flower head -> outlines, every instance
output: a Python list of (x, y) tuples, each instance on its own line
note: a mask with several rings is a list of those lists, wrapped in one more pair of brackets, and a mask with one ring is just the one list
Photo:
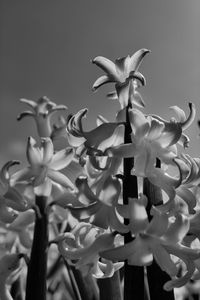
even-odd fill
[(42, 137), (47, 137), (51, 136), (52, 131), (50, 121), (52, 114), (60, 110), (66, 110), (67, 108), (66, 106), (62, 105), (57, 105), (53, 102), (49, 100), (46, 96), (43, 96), (36, 101), (24, 99), (20, 99), (20, 101), (28, 105), (33, 111), (25, 111), (20, 114), (17, 119), (17, 120), (21, 120), (23, 118), (27, 116), (32, 116), (35, 120), (39, 136)]
[(21, 170), (12, 175), (12, 179), (13, 183), (20, 181), (27, 180), (33, 184), (36, 195), (42, 195), (47, 196), (51, 195), (52, 185), (54, 182), (59, 184), (65, 188), (70, 189), (74, 189), (74, 186), (70, 179), (59, 171), (63, 169), (69, 165), (72, 160), (74, 156), (74, 152), (72, 148), (67, 148), (54, 153), (53, 144), (50, 138), (42, 138), (42, 148), (36, 147), (36, 141), (31, 137), (29, 137), (27, 147), (27, 158), (30, 165), (28, 167)]
[[(115, 60), (115, 63), (104, 57), (100, 56), (94, 58), (92, 62), (101, 68), (107, 74), (98, 78), (93, 85), (93, 90), (97, 89), (105, 83), (114, 82), (116, 89), (116, 93), (114, 93), (114, 97), (118, 98), (122, 108), (126, 107), (129, 103), (133, 103), (138, 106), (143, 107), (144, 103), (140, 95), (136, 90), (139, 81), (141, 85), (145, 85), (145, 79), (143, 75), (138, 71), (138, 69), (145, 55), (151, 51), (144, 49), (140, 49), (131, 56), (120, 58)], [(113, 97), (113, 92), (111, 96)]]

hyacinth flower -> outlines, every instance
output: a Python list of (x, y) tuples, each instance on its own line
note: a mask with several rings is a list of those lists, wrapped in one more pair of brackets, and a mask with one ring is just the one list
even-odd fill
[(64, 105), (58, 105), (55, 103), (51, 101), (45, 96), (43, 96), (36, 101), (25, 99), (20, 99), (21, 102), (26, 104), (34, 111), (25, 111), (20, 114), (17, 118), (17, 120), (20, 120), (25, 117), (29, 116), (34, 118), (35, 120), (39, 136), (42, 137), (50, 137), (52, 132), (51, 123), (51, 118), (54, 113), (61, 110), (65, 110), (68, 108)]
[(104, 122), (102, 123), (94, 129), (88, 132), (84, 131), (82, 124), (82, 119), (85, 117), (88, 110), (86, 109), (82, 109), (77, 113), (71, 116), (72, 117), (68, 120), (67, 127), (67, 135), (68, 141), (70, 145), (76, 148), (76, 153), (79, 157), (84, 154), (93, 155), (102, 155), (105, 149), (113, 145), (117, 145), (123, 142), (124, 126), (120, 124), (113, 122)]
[(90, 273), (97, 278), (105, 278), (113, 276), (114, 272), (123, 266), (123, 263), (114, 263), (106, 259), (100, 260), (99, 252), (108, 249), (114, 245), (115, 233), (104, 232), (103, 230), (88, 223), (84, 223), (80, 222), (70, 233), (65, 233), (53, 241), (57, 243), (60, 252), (62, 256), (66, 259), (71, 260), (75, 267), (81, 271), (84, 276)]
[[(184, 285), (186, 279), (190, 279), (195, 269), (194, 265), (194, 261), (200, 257), (200, 251), (196, 249), (192, 249), (183, 245), (182, 241), (189, 229), (189, 218), (188, 218), (182, 214), (177, 214), (174, 221), (171, 221), (166, 213), (161, 213), (158, 209), (154, 208), (152, 210), (153, 217), (151, 221), (148, 220), (148, 216), (146, 210), (147, 200), (145, 196), (141, 195), (139, 200), (136, 198), (130, 199), (128, 205), (118, 206), (118, 212), (124, 217), (129, 218), (130, 222), (127, 226), (128, 226), (134, 239), (127, 244), (100, 252), (100, 256), (113, 261), (123, 261), (127, 259), (130, 265), (147, 266), (151, 264), (154, 258), (162, 270), (168, 273), (172, 279), (171, 281), (166, 283), (164, 287), (168, 290), (178, 286)], [(178, 278), (178, 269), (177, 265), (172, 258), (171, 254), (182, 260), (186, 265), (188, 269), (186, 274), (182, 278)], [(191, 276), (188, 278), (188, 274)], [(191, 270), (193, 271), (191, 275)]]
[(17, 254), (18, 253), (10, 253), (2, 256), (0, 260), (0, 299), (5, 300), (13, 300), (8, 287), (9, 280), (11, 276), (13, 276), (17, 275), (20, 271), (20, 262), (21, 258), (25, 258), (26, 259), (25, 255), (21, 253)]
[(67, 148), (54, 153), (54, 149), (53, 144), (50, 138), (42, 138), (42, 144), (41, 148), (36, 147), (36, 141), (31, 137), (29, 137), (27, 145), (27, 159), (30, 165), (30, 166), (18, 171), (12, 176), (12, 180), (13, 184), (19, 181), (24, 181), (31, 182), (34, 187), (34, 190), (37, 195), (49, 196), (51, 194), (52, 186), (54, 182), (59, 184), (67, 189), (74, 189), (74, 186), (70, 179), (60, 172), (59, 171), (63, 169), (69, 165), (72, 160), (74, 156), (74, 152), (72, 148)]
[(93, 59), (92, 62), (101, 68), (106, 74), (98, 78), (93, 85), (93, 89), (94, 91), (104, 84), (109, 83), (115, 83), (116, 92), (111, 93), (112, 98), (118, 98), (122, 109), (128, 106), (128, 102), (134, 104), (140, 107), (144, 107), (145, 105), (140, 94), (136, 90), (139, 85), (138, 82), (143, 85), (145, 85), (145, 79), (143, 75), (138, 71), (138, 69), (142, 61), (146, 54), (150, 52), (149, 50), (145, 49), (140, 49), (131, 56), (129, 56), (117, 59), (113, 62), (105, 57), (99, 56)]
[(76, 180), (76, 185), (78, 189), (77, 198), (81, 204), (75, 206), (74, 204), (65, 206), (71, 211), (73, 216), (79, 220), (85, 220), (89, 221), (89, 223), (104, 229), (112, 228), (110, 229), (124, 233), (128, 231), (128, 230), (118, 217), (116, 212), (116, 208), (118, 203), (121, 192), (121, 185), (119, 179), (111, 177), (107, 179), (102, 187), (101, 193), (97, 196), (88, 185), (88, 181), (86, 177), (81, 177)]
[(165, 125), (161, 122), (149, 116), (144, 115), (142, 112), (136, 109), (129, 109), (129, 116), (131, 128), (131, 142), (106, 149), (104, 155), (111, 157), (131, 158), (134, 157), (134, 166), (132, 169), (132, 174), (142, 177), (146, 177), (154, 184), (162, 188), (168, 195), (169, 199), (173, 199), (175, 196), (175, 189), (181, 184), (181, 172), (179, 178), (168, 175), (164, 169), (159, 169), (155, 167), (157, 158), (158, 158), (167, 165), (175, 165), (180, 169), (178, 162), (175, 158), (177, 157), (177, 146), (176, 148), (177, 133), (179, 137), (179, 133), (175, 130), (169, 134), (165, 130)]
[(9, 173), (9, 168), (15, 165), (17, 165), (20, 163), (17, 161), (8, 161), (2, 168), (0, 172), (0, 221), (6, 223), (12, 223), (17, 216), (18, 215), (18, 211), (23, 211), (27, 209), (27, 203), (25, 199), (21, 193), (14, 187), (11, 184), (11, 177)]

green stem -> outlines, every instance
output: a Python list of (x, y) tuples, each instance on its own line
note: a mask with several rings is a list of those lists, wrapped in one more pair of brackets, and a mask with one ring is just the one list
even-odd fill
[(46, 209), (47, 203), (47, 198), (42, 196), (36, 196), (36, 205), (39, 209), (39, 213), (36, 217), (33, 241), (31, 253), (30, 260), (28, 267), (27, 281), (26, 288), (26, 300), (46, 300), (46, 286), (47, 264), (48, 238), (48, 217)]
[[(139, 266), (130, 266), (127, 261), (125, 261), (124, 272), (124, 300), (144, 300), (144, 268)], [(134, 165), (134, 158), (124, 158), (124, 168), (123, 191), (123, 202), (126, 206), (128, 204), (129, 198), (138, 198), (138, 190), (137, 177), (132, 175), (131, 176), (131, 171)], [(127, 107), (126, 112), (126, 121), (125, 132), (124, 143), (131, 143), (131, 128), (129, 120), (128, 111), (129, 107)], [(126, 233), (124, 237), (125, 244), (131, 242), (132, 238), (130, 233)], [(129, 223), (129, 219), (125, 219), (123, 223), (127, 224)]]

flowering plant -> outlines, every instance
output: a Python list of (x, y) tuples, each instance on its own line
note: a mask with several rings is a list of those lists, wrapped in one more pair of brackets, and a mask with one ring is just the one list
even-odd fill
[[(20, 169), (20, 162), (13, 160), (4, 164), (0, 172), (0, 300), (23, 299), (30, 300), (63, 299), (106, 300), (153, 299), (157, 298), (174, 299), (180, 290), (189, 286), (188, 292), (192, 298), (191, 279), (198, 283), (200, 276), (199, 192), (200, 174), (200, 160), (182, 152), (189, 147), (189, 138), (184, 132), (191, 124), (195, 117), (195, 105), (190, 102), (188, 116), (177, 106), (171, 107), (177, 117), (168, 121), (159, 116), (145, 113), (141, 109), (146, 105), (138, 90), (147, 83), (145, 78), (138, 70), (144, 58), (150, 51), (146, 49), (140, 49), (131, 56), (118, 59), (114, 62), (104, 57), (98, 56), (91, 61), (106, 73), (98, 78), (93, 85), (94, 92), (106, 83), (115, 83), (115, 91), (108, 94), (108, 98), (119, 100), (120, 107), (114, 122), (110, 122), (100, 115), (97, 119), (97, 127), (89, 131), (84, 130), (83, 119), (89, 110), (83, 109), (66, 117), (61, 116), (58, 124), (53, 124), (52, 115), (58, 111), (67, 111), (67, 106), (57, 105), (46, 97), (42, 97), (37, 101), (21, 99), (22, 103), (26, 104), (32, 109), (19, 114), (18, 121), (30, 115), (36, 123), (38, 138), (29, 137), (26, 150), (28, 166)], [(59, 149), (55, 142), (63, 136), (67, 147)], [(10, 172), (10, 168), (19, 164), (18, 169)]]

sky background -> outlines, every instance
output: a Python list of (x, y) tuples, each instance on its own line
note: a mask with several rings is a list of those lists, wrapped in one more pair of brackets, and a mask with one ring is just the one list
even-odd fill
[[(146, 112), (157, 114), (167, 118), (173, 116), (168, 108), (173, 105), (178, 105), (188, 113), (187, 101), (195, 102), (197, 109), (197, 120), (200, 113), (200, 39), (199, 31), (200, 25), (200, 0), (194, 0), (142, 0), (138, 1), (130, 0), (47, 0), (16, 0), (0, 0), (0, 162), (1, 166), (6, 160), (15, 159), (23, 159), (28, 135), (36, 136), (33, 119), (25, 119), (20, 122), (16, 122), (16, 116), (27, 107), (19, 103), (19, 98), (26, 98), (35, 100), (45, 95), (58, 104), (64, 104), (68, 106), (68, 113), (74, 113), (83, 108), (87, 107), (89, 111), (85, 126), (92, 129), (95, 125), (96, 116), (100, 114), (111, 120), (114, 120), (115, 112), (119, 107), (117, 103), (107, 100), (105, 96), (107, 92), (112, 90), (112, 86), (104, 86), (96, 93), (91, 92), (91, 88), (96, 78), (102, 74), (101, 70), (91, 63), (91, 59), (99, 55), (113, 59), (131, 54), (141, 48), (148, 48), (152, 53), (146, 56), (140, 69), (147, 79), (147, 87), (139, 89), (146, 103)], [(194, 156), (199, 156), (200, 150), (200, 141), (198, 137), (198, 129), (196, 121), (187, 132), (191, 139), (190, 153)]]

